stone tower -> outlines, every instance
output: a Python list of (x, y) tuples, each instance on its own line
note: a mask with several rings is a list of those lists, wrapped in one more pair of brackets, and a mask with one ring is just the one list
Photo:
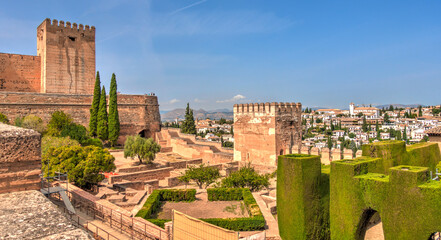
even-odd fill
[(302, 133), (301, 118), (301, 103), (254, 103), (249, 104), (234, 104), (234, 133), (235, 138), (234, 149), (234, 161), (243, 161), (261, 165), (276, 166), (278, 156), (291, 153), (293, 145), (300, 145)]
[(46, 19), (37, 27), (37, 54), (41, 59), (41, 85), (40, 92), (45, 93), (84, 94), (93, 94), (95, 75), (95, 27), (84, 26), (79, 24), (67, 22), (54, 20)]

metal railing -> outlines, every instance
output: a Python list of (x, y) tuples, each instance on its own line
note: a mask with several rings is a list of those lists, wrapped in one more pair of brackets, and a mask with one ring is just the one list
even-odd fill
[[(107, 223), (113, 228), (119, 230), (122, 234), (123, 232), (127, 235), (131, 236), (132, 239), (150, 239), (169, 240), (169, 234), (163, 229), (153, 224), (148, 224), (135, 218), (130, 216), (114, 210), (101, 204), (95, 202), (91, 202), (93, 206), (81, 204), (78, 208), (89, 216)], [(75, 200), (72, 196), (73, 193), (70, 191), (66, 192), (71, 202), (75, 204)], [(80, 198), (82, 197), (76, 194), (74, 194)]]

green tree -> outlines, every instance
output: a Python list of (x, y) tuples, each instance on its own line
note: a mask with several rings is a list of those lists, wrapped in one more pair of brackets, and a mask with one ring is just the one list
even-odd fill
[(390, 123), (390, 118), (388, 114), (386, 112), (384, 115), (384, 122), (386, 123)]
[(197, 184), (200, 189), (206, 188), (211, 184), (215, 182), (219, 177), (220, 179), (220, 173), (218, 169), (213, 167), (207, 166), (203, 164), (200, 165), (196, 167), (194, 166), (190, 166), (186, 172), (181, 177), (181, 179), (188, 179), (192, 180)]
[(21, 123), (21, 127), (29, 129), (32, 129), (40, 133), (41, 135), (45, 130), (45, 126), (42, 119), (39, 117), (35, 115), (27, 115), (27, 116), (23, 118)]
[(389, 111), (394, 111), (394, 107), (391, 105), (390, 104)]
[(61, 133), (65, 126), (70, 125), (72, 122), (72, 118), (67, 114), (62, 111), (56, 111), (52, 113), (51, 118), (47, 126), (47, 135), (57, 137), (61, 135)]
[(182, 124), (181, 130), (183, 133), (192, 134), (196, 134), (196, 128), (193, 114), (193, 110), (190, 107), (188, 102), (187, 105), (185, 115), (185, 119), (183, 123)]
[(352, 157), (354, 158), (356, 157), (356, 153), (358, 149), (355, 142), (353, 141), (351, 141), (349, 145), (349, 147), (352, 151)]
[(405, 126), (403, 133), (403, 135), (402, 139), (407, 143), (408, 142), (407, 135), (407, 127)]
[(160, 145), (155, 142), (152, 138), (147, 139), (143, 138), (138, 135), (133, 135), (135, 136), (128, 136), (125, 142), (124, 147), (124, 156), (125, 158), (129, 157), (133, 158), (137, 157), (140, 163), (151, 163), (155, 158), (155, 154), (160, 151)]
[(422, 110), (422, 106), (420, 105), (418, 108), (418, 116), (421, 117), (423, 116)]
[(379, 140), (381, 140), (380, 133), (380, 128), (378, 123), (378, 119), (376, 122), (376, 126), (377, 138)]
[(110, 154), (108, 150), (93, 146), (82, 147), (80, 146), (63, 146), (61, 147), (48, 149), (46, 153), (42, 157), (42, 172), (47, 176), (54, 176), (55, 172), (66, 172), (68, 175), (69, 181), (72, 181), (80, 187), (85, 187), (90, 188), (91, 186), (96, 184), (104, 179), (104, 176), (100, 173), (112, 171), (116, 168), (114, 162), (115, 158)]
[(61, 137), (69, 137), (72, 139), (77, 141), (82, 144), (89, 139), (89, 136), (87, 135), (87, 131), (85, 127), (79, 124), (77, 124), (72, 122), (64, 126), (63, 126), (62, 130), (60, 134)]
[(108, 121), (107, 104), (105, 87), (103, 85), (100, 100), (97, 127), (97, 136), (103, 141), (107, 140), (108, 138)]
[(363, 119), (362, 128), (363, 132), (368, 132), (369, 131), (369, 127), (366, 120), (366, 118), (364, 115)]
[(42, 137), (41, 142), (41, 151), (42, 157), (49, 149), (53, 148), (57, 148), (65, 146), (81, 146), (79, 142), (70, 138), (71, 137), (55, 137), (46, 135)]
[(96, 137), (97, 135), (98, 115), (100, 103), (101, 93), (101, 87), (99, 71), (97, 71), (95, 84), (94, 89), (92, 104), (90, 110), (90, 115), (89, 128), (90, 134), (92, 137)]
[(330, 121), (330, 125), (331, 131), (334, 131), (335, 129), (335, 127), (333, 123), (332, 118)]
[(231, 188), (248, 188), (252, 191), (258, 191), (264, 188), (268, 188), (269, 184), (270, 174), (262, 174), (257, 173), (253, 167), (249, 164), (247, 166), (240, 168), (240, 170), (232, 173), (227, 177), (222, 180), (221, 185), (222, 187)]
[(8, 120), (7, 116), (0, 112), (0, 123), (10, 124), (9, 123), (9, 118)]
[(109, 131), (109, 140), (112, 146), (114, 146), (119, 136), (120, 130), (120, 126), (118, 109), (117, 104), (117, 87), (116, 78), (115, 74), (112, 74), (110, 89), (109, 96), (109, 117), (108, 121)]
[(329, 150), (331, 150), (333, 146), (333, 143), (330, 136), (329, 135), (327, 142), (327, 146)]

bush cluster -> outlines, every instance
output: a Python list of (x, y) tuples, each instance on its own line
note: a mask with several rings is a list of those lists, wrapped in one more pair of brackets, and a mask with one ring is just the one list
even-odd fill
[(221, 218), (201, 219), (201, 220), (220, 227), (231, 230), (236, 231), (247, 231), (260, 230), (264, 229), (265, 225), (265, 221), (263, 216), (256, 216), (258, 217), (242, 218), (224, 218), (226, 219)]

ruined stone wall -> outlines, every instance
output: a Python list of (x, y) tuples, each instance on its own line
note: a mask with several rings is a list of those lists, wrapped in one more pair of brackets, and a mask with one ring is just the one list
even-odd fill
[(0, 53), (0, 91), (25, 92), (39, 92), (40, 90), (41, 60), (39, 56), (21, 55), (16, 54)]
[(111, 184), (119, 182), (122, 182), (123, 180), (132, 181), (141, 181), (154, 180), (156, 179), (161, 180), (167, 178), (165, 177), (170, 177), (170, 172), (174, 169), (170, 167), (166, 167), (168, 168), (163, 168), (133, 173), (126, 173), (118, 175), (113, 175), (109, 177), (109, 183)]
[[(50, 120), (51, 114), (55, 111), (60, 110), (71, 115), (74, 121), (87, 127), (89, 122), (90, 114), (90, 109), (93, 95), (48, 94), (36, 93), (24, 93), (0, 92), (0, 111), (4, 114), (12, 121), (16, 118), (32, 114), (40, 116), (46, 124)], [(154, 137), (154, 133), (160, 130), (160, 118), (158, 101), (156, 96), (138, 95), (118, 95), (118, 107), (121, 127), (120, 136), (117, 143), (123, 143), (127, 135), (131, 135), (138, 134), (143, 131), (146, 137)]]
[(39, 175), (41, 172), (41, 143), (40, 134), (37, 132), (32, 130), (24, 129), (0, 123), (0, 193), (30, 190), (35, 190), (40, 188), (40, 179)]
[(275, 166), (277, 161), (277, 156), (290, 153), (293, 145), (301, 144), (301, 103), (264, 103), (256, 104), (238, 104), (234, 105), (234, 130), (235, 134), (234, 153), (234, 161), (240, 161), (251, 162), (255, 164), (268, 165)]
[(88, 94), (93, 94), (95, 75), (95, 27), (84, 26), (79, 24), (67, 22), (54, 20), (46, 19), (37, 27), (37, 54), (42, 58), (41, 75), (41, 92), (46, 93)]

